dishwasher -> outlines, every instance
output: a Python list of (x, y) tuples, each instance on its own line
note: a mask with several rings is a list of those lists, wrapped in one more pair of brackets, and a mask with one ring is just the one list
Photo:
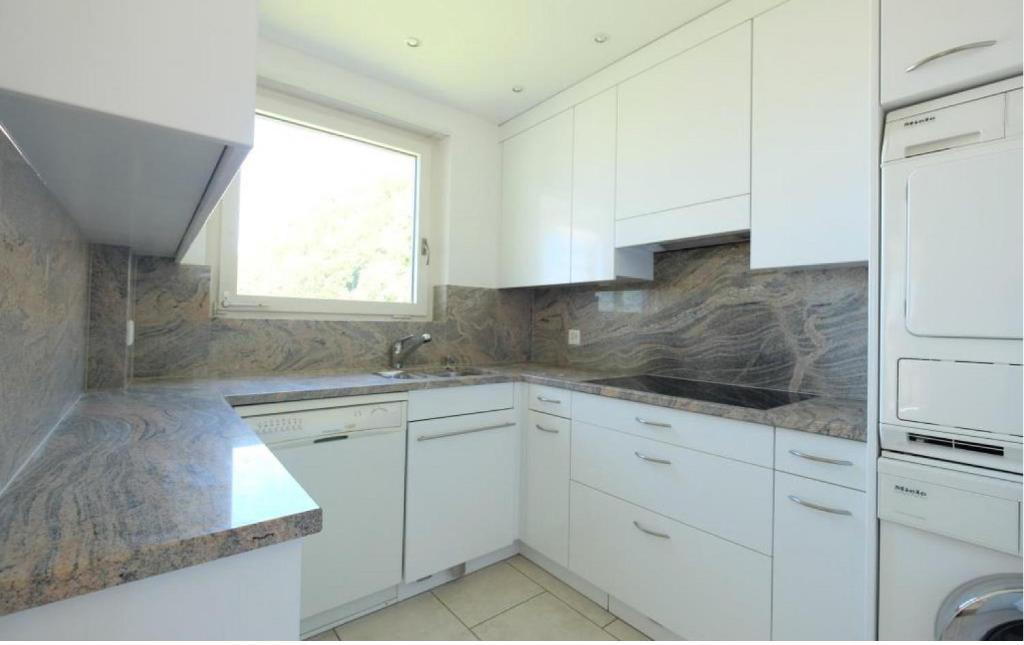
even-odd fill
[(323, 516), (323, 531), (303, 539), (301, 609), (303, 634), (338, 622), (345, 614), (344, 605), (398, 585), (402, 579), (403, 531), (406, 439), (406, 403), (402, 395), (371, 395), (303, 401), (236, 406), (236, 410), (321, 508)]

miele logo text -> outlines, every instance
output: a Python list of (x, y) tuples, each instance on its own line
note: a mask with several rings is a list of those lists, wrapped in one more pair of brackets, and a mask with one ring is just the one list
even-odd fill
[(909, 120), (904, 122), (903, 125), (905, 127), (912, 126), (933, 121), (937, 118), (933, 115)]
[(927, 497), (927, 493), (919, 489), (915, 488), (910, 488), (902, 485), (896, 484), (894, 488), (896, 492), (902, 493), (919, 497)]

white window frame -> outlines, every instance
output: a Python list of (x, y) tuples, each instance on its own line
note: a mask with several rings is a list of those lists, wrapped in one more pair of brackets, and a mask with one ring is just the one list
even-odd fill
[(354, 320), (429, 319), (431, 311), (431, 283), (429, 235), (431, 231), (431, 158), (435, 142), (430, 138), (378, 122), (358, 117), (322, 104), (261, 88), (256, 97), (257, 113), (348, 138), (395, 150), (417, 157), (416, 221), (414, 226), (413, 273), (415, 287), (413, 303), (391, 303), (368, 301), (295, 298), (237, 294), (237, 283), (240, 192), (239, 181), (234, 181), (226, 192), (220, 206), (219, 249), (214, 278), (216, 285), (215, 315), (223, 317), (254, 318), (288, 318)]

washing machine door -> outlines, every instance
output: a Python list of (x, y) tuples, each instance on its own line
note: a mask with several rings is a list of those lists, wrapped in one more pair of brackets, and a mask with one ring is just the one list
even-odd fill
[(939, 610), (936, 621), (936, 640), (1022, 640), (1022, 576), (1017, 574), (998, 574), (979, 578), (958, 587), (945, 600)]

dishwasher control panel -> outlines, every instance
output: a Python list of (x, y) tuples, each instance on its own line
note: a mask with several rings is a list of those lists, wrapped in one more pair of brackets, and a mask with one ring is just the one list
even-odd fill
[(292, 410), (277, 412), (267, 406), (251, 406), (258, 409), (239, 410), (248, 425), (267, 443), (313, 439), (319, 436), (344, 434), (372, 430), (398, 429), (405, 427), (405, 402), (383, 402), (336, 407), (324, 407), (308, 410)]

